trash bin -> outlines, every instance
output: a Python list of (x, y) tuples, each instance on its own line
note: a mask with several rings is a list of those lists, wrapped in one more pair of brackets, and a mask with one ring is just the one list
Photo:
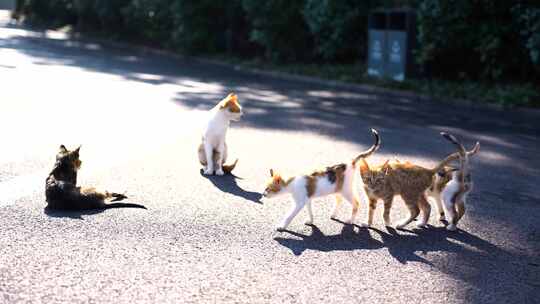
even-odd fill
[(370, 13), (368, 20), (368, 75), (384, 78), (391, 78), (398, 81), (403, 81), (405, 77), (413, 74), (415, 69), (414, 59), (412, 53), (416, 44), (416, 16), (414, 10), (402, 9), (396, 9), (392, 10), (376, 10)]
[(387, 17), (384, 12), (372, 12), (368, 17), (368, 75), (380, 77), (387, 77), (385, 65), (386, 65), (385, 53), (386, 51), (386, 37)]

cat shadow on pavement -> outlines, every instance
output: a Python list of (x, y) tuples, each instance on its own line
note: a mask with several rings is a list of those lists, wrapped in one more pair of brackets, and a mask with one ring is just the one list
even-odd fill
[[(459, 230), (455, 232), (448, 231), (443, 227), (430, 227), (426, 229), (399, 230), (389, 227), (384, 231), (374, 228), (366, 228), (355, 225), (350, 225), (334, 218), (336, 222), (343, 224), (342, 233), (334, 235), (324, 235), (318, 227), (311, 225), (311, 234), (304, 234), (287, 230), (283, 230), (279, 233), (291, 235), (295, 238), (280, 236), (274, 238), (279, 244), (292, 250), (295, 255), (301, 255), (306, 249), (328, 252), (338, 250), (353, 250), (386, 248), (389, 254), (401, 264), (405, 264), (409, 262), (418, 262), (433, 266), (432, 262), (423, 257), (426, 253), (443, 251), (476, 258), (483, 255), (500, 255), (506, 252), (491, 243), (465, 231)], [(374, 238), (375, 234), (380, 237)]]
[[(59, 218), (69, 218), (73, 219), (84, 220), (83, 215), (93, 215), (101, 213), (109, 209), (122, 209), (126, 208), (131, 209), (147, 209), (144, 205), (125, 203), (125, 207), (101, 208), (94, 209), (76, 210), (72, 210), (52, 209), (48, 207), (48, 206), (44, 208), (44, 213), (50, 217)], [(124, 203), (116, 203), (108, 203), (108, 205), (124, 205)], [(138, 207), (132, 207), (136, 205)]]
[(279, 233), (287, 233), (297, 238), (274, 237), (274, 239), (281, 245), (290, 249), (294, 255), (299, 256), (306, 250), (313, 250), (325, 252), (338, 251), (348, 251), (362, 249), (378, 249), (384, 246), (381, 242), (370, 237), (369, 232), (365, 229), (355, 230), (355, 226), (351, 225), (344, 225), (340, 234), (332, 235), (324, 235), (320, 229), (314, 225), (307, 225), (311, 227), (311, 234), (303, 234), (287, 230), (283, 230)]
[(240, 178), (232, 174), (226, 174), (222, 176), (212, 175), (204, 175), (202, 168), (200, 171), (201, 176), (206, 178), (217, 188), (223, 192), (231, 194), (245, 199), (255, 203), (262, 204), (260, 200), (262, 198), (262, 194), (257, 192), (248, 191), (243, 189), (238, 185), (236, 180)]
[[(431, 252), (450, 252), (462, 256), (473, 257), (477, 258), (478, 256), (503, 254), (505, 252), (496, 246), (474, 235), (462, 230), (454, 231), (449, 231), (442, 227), (429, 226), (429, 228), (407, 230), (403, 229), (397, 230), (390, 227), (386, 227), (386, 232), (375, 228), (370, 227), (369, 230), (374, 232), (379, 235), (384, 245), (388, 250), (389, 254), (402, 264), (409, 262), (421, 262), (431, 265), (433, 264), (421, 256)], [(477, 250), (470, 250), (472, 246)]]
[(100, 209), (78, 210), (61, 210), (53, 209), (46, 207), (44, 209), (44, 213), (50, 217), (59, 218), (69, 218), (73, 219), (84, 220), (83, 215), (93, 215), (101, 213), (105, 211), (107, 209)]

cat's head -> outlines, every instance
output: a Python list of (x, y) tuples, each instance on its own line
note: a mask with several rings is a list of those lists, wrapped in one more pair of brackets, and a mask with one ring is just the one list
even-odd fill
[(384, 182), (390, 168), (389, 159), (382, 165), (372, 169), (364, 158), (362, 158), (360, 167), (362, 178), (367, 185), (371, 188), (377, 188), (381, 186)]
[(267, 183), (265, 190), (263, 194), (264, 197), (271, 198), (283, 193), (286, 191), (283, 191), (287, 185), (286, 181), (277, 173), (275, 173), (273, 169), (270, 169), (270, 178)]
[(74, 150), (70, 151), (63, 145), (61, 145), (58, 152), (56, 156), (56, 165), (60, 167), (67, 168), (71, 168), (77, 171), (80, 167), (82, 162), (79, 158), (79, 153), (81, 146), (80, 146)]
[(242, 108), (238, 101), (237, 95), (233, 93), (230, 93), (229, 95), (219, 102), (218, 107), (219, 105), (219, 110), (223, 112), (229, 119), (235, 121), (239, 121), (242, 115), (243, 115)]

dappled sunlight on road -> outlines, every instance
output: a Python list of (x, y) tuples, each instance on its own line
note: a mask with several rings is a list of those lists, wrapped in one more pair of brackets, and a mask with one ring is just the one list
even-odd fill
[[(213, 275), (219, 266), (222, 277), (204, 280), (209, 286), (239, 282), (238, 277), (230, 277), (231, 260), (257, 283), (288, 288), (287, 282), (316, 278), (316, 284), (301, 290), (307, 294), (321, 288), (364, 288), (374, 292), (373, 302), (383, 301), (389, 292), (408, 297), (418, 296), (418, 285), (442, 295), (441, 301), (470, 299), (484, 293), (497, 296), (499, 271), (506, 278), (505, 289), (521, 284), (527, 279), (514, 274), (526, 268), (534, 245), (528, 246), (538, 213), (537, 128), (518, 115), (419, 102), (411, 98), (374, 94), (369, 91), (326, 87), (253, 75), (184, 59), (105, 47), (100, 44), (69, 40), (59, 32), (37, 33), (8, 26), (0, 28), (0, 99), (2, 148), (0, 152), (0, 210), (21, 211), (11, 220), (13, 236), (25, 239), (5, 252), (13, 272), (27, 269), (10, 250), (30, 251), (36, 243), (49, 250), (60, 250), (43, 240), (68, 241), (82, 252), (67, 251), (78, 258), (81, 252), (115, 266), (93, 276), (116, 278), (127, 270), (132, 277), (153, 278), (152, 285), (141, 279), (128, 284), (134, 288), (191, 285), (191, 281), (172, 273), (177, 263), (187, 259), (185, 275)], [(449, 130), (471, 148), (476, 140), (482, 143), (481, 152), (471, 159), (476, 187), (470, 196), (465, 217), (459, 226), (466, 231), (447, 232), (432, 212), (429, 229), (394, 230), (383, 226), (381, 207), (377, 209), (372, 230), (327, 219), (334, 202), (333, 196), (313, 200), (317, 226), (305, 226), (303, 211), (289, 228), (298, 232), (275, 234), (272, 227), (292, 201), (288, 198), (270, 200), (260, 197), (271, 168), (288, 177), (348, 161), (373, 143), (372, 127), (380, 131), (382, 147), (367, 160), (371, 165), (395, 158), (431, 167), (456, 149), (438, 134)], [(79, 184), (128, 192), (130, 199), (149, 207), (144, 213), (125, 211), (85, 215), (76, 221), (69, 218), (51, 218), (42, 214), (44, 181), (60, 144), (72, 148), (82, 145)], [(196, 152), (206, 112), (229, 92), (237, 93), (245, 115), (231, 126), (227, 140), (229, 148), (228, 163), (240, 159), (232, 177), (202, 177)], [(53, 277), (47, 284), (59, 284), (59, 273), (84, 265), (89, 272), (95, 269), (92, 261), (74, 258), (49, 272)], [(35, 273), (11, 273), (28, 281), (20, 286), (31, 286), (48, 271), (35, 266)], [(397, 197), (390, 217), (395, 222), (407, 213), (402, 200)], [(49, 240), (19, 223), (38, 223)], [(396, 284), (362, 285), (372, 275), (379, 282), (392, 282)], [(361, 205), (357, 223), (365, 221), (367, 208)], [(345, 218), (350, 212), (350, 206), (339, 211), (338, 218)], [(121, 242), (117, 254), (107, 242)], [(40, 251), (31, 257), (39, 259), (44, 252)], [(292, 270), (284, 276), (282, 270)]]

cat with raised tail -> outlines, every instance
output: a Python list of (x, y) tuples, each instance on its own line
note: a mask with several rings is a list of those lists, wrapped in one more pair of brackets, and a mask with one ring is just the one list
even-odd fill
[(363, 158), (360, 168), (362, 178), (370, 201), (369, 203), (367, 225), (372, 226), (374, 212), (378, 199), (384, 200), (384, 208), (383, 217), (386, 226), (390, 226), (390, 212), (395, 195), (400, 195), (409, 211), (409, 216), (403, 219), (397, 223), (396, 228), (400, 229), (406, 226), (420, 214), (421, 216), (417, 223), (417, 227), (426, 227), (431, 213), (431, 208), (426, 197), (428, 188), (432, 185), (434, 176), (452, 161), (457, 159), (457, 155), (453, 154), (448, 156), (436, 166), (431, 168), (427, 168), (409, 162), (391, 161), (387, 160), (384, 164), (377, 166), (371, 166)]
[(203, 171), (204, 175), (211, 175), (215, 173), (217, 175), (223, 175), (226, 173), (231, 173), (238, 161), (238, 158), (232, 165), (225, 165), (227, 158), (227, 152), (226, 135), (231, 121), (239, 121), (243, 113), (237, 97), (234, 93), (231, 93), (222, 100), (213, 108), (209, 112), (208, 122), (204, 129), (201, 142), (198, 148), (198, 155), (200, 163), (204, 166)]
[[(460, 164), (459, 168), (452, 173), (452, 177), (444, 187), (441, 194), (445, 214), (448, 225), (446, 226), (447, 230), (454, 231), (457, 229), (457, 224), (463, 216), (465, 212), (465, 203), (468, 195), (473, 188), (472, 176), (470, 172), (469, 163), (469, 157), (471, 153), (466, 150), (463, 145), (459, 142), (455, 136), (441, 131), (441, 135), (452, 143), (457, 146), (459, 155)], [(473, 151), (478, 151), (479, 147), (479, 143), (477, 142)]]
[(76, 149), (70, 152), (64, 145), (61, 145), (56, 157), (55, 165), (46, 180), (46, 187), (45, 192), (48, 209), (69, 210), (83, 210), (98, 209), (121, 208), (140, 208), (147, 209), (143, 206), (138, 204), (126, 203), (106, 203), (106, 201), (114, 202), (128, 198), (123, 194), (105, 191), (99, 191), (94, 188), (77, 187), (77, 174), (82, 162), (79, 158), (80, 146)]
[[(457, 177), (456, 173), (459, 169), (450, 166), (446, 166), (438, 172), (433, 177), (433, 181), (431, 185), (426, 192), (427, 195), (435, 201), (439, 214), (439, 221), (448, 223), (445, 216), (448, 212), (444, 212), (442, 193), (446, 189), (447, 193), (451, 192), (452, 185), (447, 189), (449, 182)], [(470, 157), (476, 154), (480, 149), (480, 144), (478, 141), (471, 150), (466, 152), (467, 159), (470, 160)], [(461, 214), (459, 218), (464, 214), (464, 205), (457, 208)], [(451, 155), (454, 156), (456, 160), (460, 159), (459, 152), (456, 152)], [(453, 228), (450, 226), (450, 230)]]
[[(313, 215), (311, 205), (312, 199), (332, 194), (338, 194), (347, 200), (352, 206), (352, 213), (347, 223), (353, 224), (359, 207), (359, 201), (367, 205), (368, 200), (362, 180), (359, 176), (359, 171), (356, 166), (359, 160), (369, 156), (379, 148), (380, 144), (380, 138), (377, 131), (373, 129), (371, 130), (375, 138), (375, 143), (367, 150), (358, 155), (357, 157), (347, 163), (343, 163), (328, 167), (322, 170), (318, 170), (306, 175), (302, 175), (288, 178), (285, 178), (270, 168), (270, 179), (263, 194), (264, 197), (271, 198), (288, 193), (292, 195), (294, 202), (293, 208), (291, 210), (279, 224), (276, 228), (278, 231), (286, 229), (295, 216), (306, 206), (308, 211), (309, 218), (306, 224), (313, 224)], [(331, 217), (335, 219), (337, 207), (337, 204)]]
[[(451, 179), (454, 169), (447, 164), (459, 159), (459, 154), (458, 152), (449, 155), (436, 166), (432, 168), (425, 168), (407, 161), (403, 162), (398, 160), (388, 160), (382, 164), (378, 165), (371, 165), (363, 158), (360, 167), (361, 175), (370, 201), (368, 209), (368, 217), (367, 222), (368, 226), (372, 225), (374, 213), (378, 200), (382, 199), (384, 202), (383, 218), (386, 226), (391, 226), (390, 217), (390, 212), (393, 202), (394, 196), (399, 195), (401, 196), (410, 212), (410, 217), (403, 219), (397, 228), (402, 228), (415, 218), (421, 210), (423, 216), (417, 223), (417, 227), (426, 227), (430, 214), (431, 208), (427, 200), (428, 196), (434, 199), (440, 215), (440, 220), (443, 221), (445, 217), (445, 212), (443, 211), (441, 194), (447, 184)], [(471, 150), (466, 153), (471, 156), (478, 152), (479, 148), (479, 143)]]

